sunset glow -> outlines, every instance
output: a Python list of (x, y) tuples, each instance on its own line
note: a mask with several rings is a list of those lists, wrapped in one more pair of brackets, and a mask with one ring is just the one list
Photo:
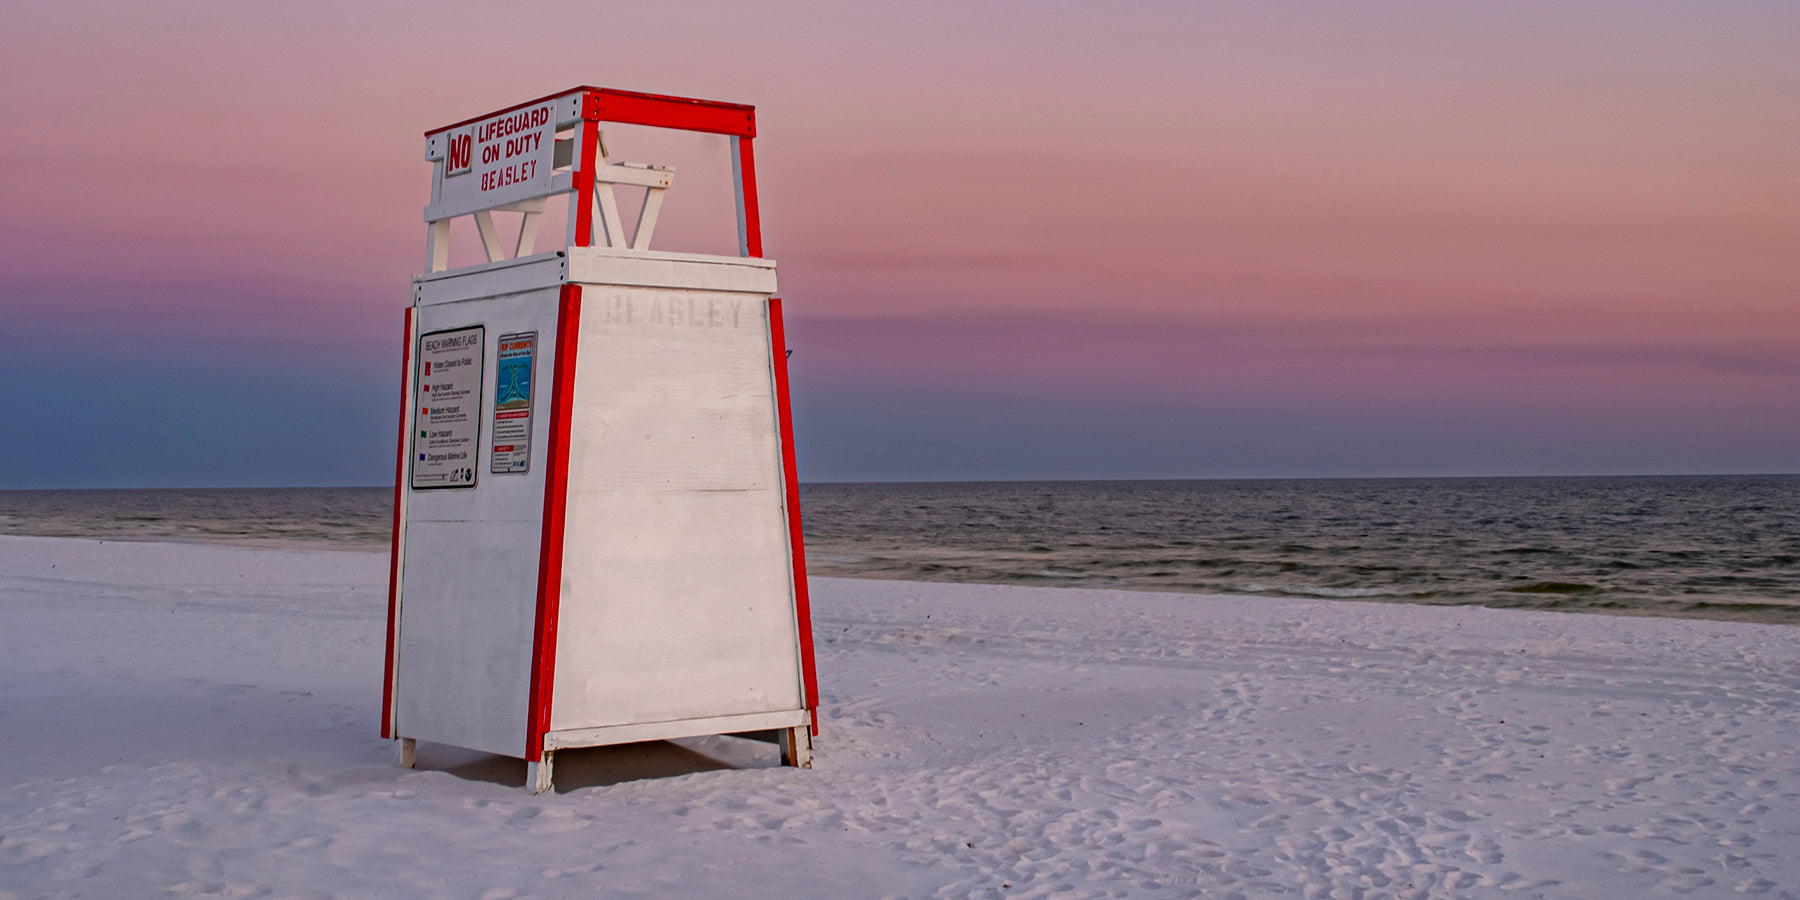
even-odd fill
[[(1183, 477), (1800, 471), (1800, 7), (1768, 3), (1256, 4), (780, 6), (551, 4), (525, 11), (479, 4), (25, 4), (11, 11), (0, 66), (1, 360), (9, 434), (35, 434), (0, 451), (0, 486), (383, 483), (391, 476), (401, 311), (423, 256), (424, 130), (581, 83), (756, 104), (765, 236), (788, 309), (802, 477), (812, 479)], [(717, 146), (664, 147), (620, 129), (621, 154), (683, 154), (663, 248), (722, 250)]]

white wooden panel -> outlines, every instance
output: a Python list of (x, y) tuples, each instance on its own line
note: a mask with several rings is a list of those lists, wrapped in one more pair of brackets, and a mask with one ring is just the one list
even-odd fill
[[(524, 753), (544, 483), (543, 449), (548, 446), (550, 374), (553, 370), (558, 289), (550, 286), (533, 292), (421, 306), (417, 313), (420, 333), (472, 325), (487, 326), (476, 488), (408, 490), (396, 677), (395, 718), (398, 735), (516, 756)], [(545, 412), (534, 417), (532, 443), (536, 456), (528, 474), (492, 474), (488, 439), (498, 338), (503, 332), (538, 331), (534, 404)]]
[(569, 262), (568, 277), (571, 283), (677, 288), (713, 291), (751, 292), (768, 295), (776, 292), (775, 266), (772, 260), (594, 247), (571, 247), (566, 250)]
[(566, 260), (561, 251), (549, 251), (526, 257), (460, 268), (451, 272), (429, 274), (415, 278), (415, 299), (420, 306), (467, 300), (472, 298), (520, 292), (560, 285), (565, 278)]
[(545, 749), (595, 746), (611, 744), (757, 731), (810, 725), (810, 714), (806, 709), (744, 715), (713, 717), (606, 727), (553, 731), (546, 735)]
[(604, 164), (596, 167), (596, 181), (605, 184), (620, 184), (662, 189), (671, 188), (674, 171), (671, 167), (641, 163), (622, 162)]
[[(415, 521), (409, 527), (395, 697), (396, 732), (400, 735), (516, 757), (524, 755), (535, 613), (536, 553), (542, 523), (507, 522)], [(531, 559), (522, 565), (521, 550), (529, 547)]]
[(774, 398), (771, 378), (765, 295), (587, 286), (584, 290), (570, 455), (569, 493), (552, 729), (576, 729), (800, 709), (802, 704)]
[(686, 252), (656, 250), (643, 252), (592, 246), (569, 249), (579, 254), (594, 257), (606, 257), (630, 259), (649, 259), (765, 269), (773, 270), (778, 267), (775, 259), (762, 257), (738, 257)]

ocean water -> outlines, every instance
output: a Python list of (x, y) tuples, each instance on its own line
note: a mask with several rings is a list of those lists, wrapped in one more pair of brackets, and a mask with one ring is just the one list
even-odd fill
[(335, 546), (347, 549), (386, 548), (391, 536), (393, 488), (314, 488), (0, 491), (0, 534), (78, 537), (124, 540), (228, 542), (258, 545)]
[[(1800, 476), (1684, 476), (1666, 477), (814, 484), (801, 488), (809, 567), (815, 575), (1278, 596), (1706, 617), (1800, 624)], [(389, 539), (391, 488), (63, 491), (0, 491), (0, 533), (384, 549)]]
[(1380, 479), (812, 485), (802, 488), (809, 570), (822, 575), (1334, 598), (1376, 601), (1689, 616), (1800, 623), (1800, 476)]

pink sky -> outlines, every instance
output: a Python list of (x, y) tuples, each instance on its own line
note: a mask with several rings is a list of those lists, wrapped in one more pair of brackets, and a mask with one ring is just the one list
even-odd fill
[[(0, 70), (0, 296), (8, 355), (46, 357), (15, 375), (83, 410), (99, 400), (54, 368), (87, 369), (142, 352), (141, 378), (165, 377), (154, 359), (291, 360), (296, 374), (394, 369), (394, 326), (423, 249), (423, 130), (580, 83), (756, 103), (766, 234), (793, 321), (802, 464), (810, 478), (1089, 477), (1800, 470), (1800, 18), (1800, 7), (1775, 3), (818, 4), (493, 7), (489, 4), (25, 4), (9, 10)], [(291, 477), (380, 482), (383, 434), (369, 435), (350, 469)], [(706, 218), (704, 172), (680, 174), (670, 214), (690, 187), (689, 223)], [(348, 399), (373, 423), (393, 404), (385, 383)], [(27, 464), (0, 456), (0, 487), (29, 481)], [(669, 239), (716, 243), (717, 233), (675, 221)], [(136, 477), (69, 469), (62, 483)], [(179, 440), (166, 466), (142, 470), (180, 481)], [(239, 427), (200, 416), (197, 430)]]

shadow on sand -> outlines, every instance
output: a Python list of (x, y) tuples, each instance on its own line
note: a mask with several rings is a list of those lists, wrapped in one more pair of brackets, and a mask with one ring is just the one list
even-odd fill
[[(702, 737), (561, 750), (555, 756), (555, 789), (559, 793), (644, 779), (665, 778), (709, 771), (779, 766), (779, 752), (773, 745), (758, 741), (722, 736)], [(417, 751), (417, 769), (439, 770), (467, 780), (524, 788), (527, 766), (522, 759), (487, 754), (446, 745), (419, 743)]]

